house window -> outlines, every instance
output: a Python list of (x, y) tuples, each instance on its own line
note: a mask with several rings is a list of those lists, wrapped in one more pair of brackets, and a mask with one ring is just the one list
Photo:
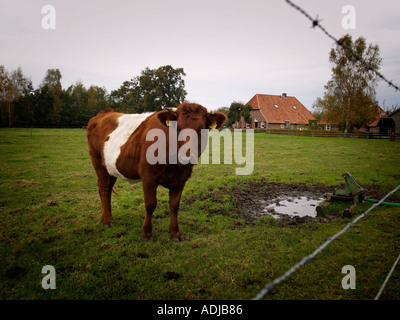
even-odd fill
[(285, 125), (283, 124), (281, 124), (281, 129), (284, 129), (285, 127)]
[(265, 122), (261, 122), (260, 127), (260, 128), (264, 129), (265, 127)]
[(329, 125), (326, 125), (326, 130), (329, 131), (331, 130), (331, 125), (327, 124)]
[(274, 106), (277, 110), (279, 108), (277, 104), (274, 104)]
[(285, 122), (285, 126), (286, 128), (290, 128), (290, 120), (286, 120)]
[(297, 110), (297, 107), (294, 105), (292, 106), (294, 110)]

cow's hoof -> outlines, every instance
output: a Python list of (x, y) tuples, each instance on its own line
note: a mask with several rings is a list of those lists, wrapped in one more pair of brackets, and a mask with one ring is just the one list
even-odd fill
[(178, 233), (174, 235), (171, 235), (171, 239), (175, 241), (176, 242), (180, 242), (182, 241), (180, 233)]
[(142, 241), (146, 242), (152, 239), (152, 235), (145, 235), (147, 236), (143, 235), (141, 238)]

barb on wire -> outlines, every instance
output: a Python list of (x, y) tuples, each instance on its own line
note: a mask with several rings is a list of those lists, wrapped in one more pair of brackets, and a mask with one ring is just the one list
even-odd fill
[(318, 19), (318, 15), (316, 19), (313, 18), (303, 9), (289, 0), (286, 0), (287, 3), (301, 13), (306, 17), (312, 22), (312, 29), (317, 27), (324, 32), (324, 34), (334, 41), (335, 43), (351, 53), (356, 59), (370, 70), (374, 72), (377, 76), (387, 83), (389, 86), (394, 88), (395, 90), (400, 92), (400, 87), (391, 81), (390, 81), (377, 70), (373, 67), (368, 64), (361, 56), (356, 53), (349, 47), (344, 44), (344, 43), (337, 39), (324, 28), (320, 23), (321, 20)]
[(312, 253), (305, 257), (303, 257), (301, 261), (288, 270), (285, 274), (269, 283), (265, 285), (263, 289), (260, 292), (253, 300), (260, 300), (274, 287), (282, 282), (295, 272), (299, 268), (307, 263), (316, 256), (322, 251), (331, 243), (335, 240), (346, 231), (360, 220), (365, 217), (368, 213), (378, 206), (383, 202), (391, 195), (395, 193), (396, 191), (400, 189), (400, 184), (395, 189), (390, 192), (379, 201), (372, 206), (361, 215), (348, 224), (340, 231), (330, 238)]

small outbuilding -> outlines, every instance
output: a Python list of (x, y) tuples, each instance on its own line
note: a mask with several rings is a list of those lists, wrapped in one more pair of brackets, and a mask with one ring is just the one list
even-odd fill
[(400, 135), (400, 108), (396, 110), (389, 115), (389, 118), (393, 119), (395, 128), (395, 133)]

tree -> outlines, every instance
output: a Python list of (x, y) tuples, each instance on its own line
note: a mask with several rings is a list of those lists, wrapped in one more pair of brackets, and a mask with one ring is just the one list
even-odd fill
[[(340, 45), (338, 44), (331, 50), (329, 60), (332, 65), (332, 77), (325, 86), (326, 91), (323, 98), (317, 98), (314, 106), (322, 111), (323, 117), (329, 122), (338, 124), (346, 133), (354, 128), (358, 128), (366, 126), (375, 119), (377, 111), (378, 104), (376, 100), (376, 94), (375, 87), (377, 86), (378, 78), (371, 68), (371, 67), (378, 71), (382, 61), (379, 54), (379, 46), (370, 44), (367, 46), (365, 38), (361, 37), (353, 42), (351, 35), (345, 35), (339, 41)], [(361, 62), (360, 58), (366, 62), (366, 63)]]
[(34, 90), (31, 80), (24, 76), (21, 67), (9, 73), (4, 66), (0, 64), (0, 126), (15, 125), (31, 127), (35, 126), (54, 127), (52, 126), (80, 127), (87, 124), (90, 118), (94, 116), (100, 111), (111, 107), (118, 111), (138, 113), (159, 110), (163, 107), (174, 107), (183, 102), (186, 95), (183, 78), (185, 74), (182, 68), (175, 69), (170, 66), (164, 66), (157, 69), (151, 69), (147, 68), (138, 76), (129, 81), (125, 81), (119, 89), (114, 91), (109, 95), (104, 87), (91, 85), (88, 89), (79, 81), (64, 90), (61, 84), (62, 75), (59, 69), (48, 69), (44, 78), (38, 89)]
[(15, 126), (23, 126), (27, 128), (31, 128), (31, 135), (32, 133), (32, 128), (35, 121), (35, 98), (33, 88), (34, 87), (30, 86), (29, 90), (22, 95), (17, 99), (13, 101), (14, 106), (15, 110), (15, 119), (16, 117)]
[[(181, 76), (186, 76), (183, 68), (179, 68), (175, 69), (169, 65), (166, 65), (154, 70), (147, 69), (142, 73), (142, 77), (145, 76), (149, 77), (153, 79), (153, 85), (155, 85), (155, 92), (156, 96), (157, 110), (159, 110), (163, 107), (175, 107), (184, 101), (187, 93), (184, 88), (185, 87), (185, 83)], [(153, 90), (150, 86), (148, 89)]]
[(1, 106), (2, 122), (5, 122), (6, 117), (8, 121), (8, 126), (11, 127), (16, 118), (14, 102), (22, 96), (25, 95), (29, 95), (33, 89), (31, 80), (25, 77), (23, 74), (21, 67), (18, 68), (10, 73), (8, 73), (3, 65), (0, 66), (0, 96)]
[(59, 126), (61, 121), (62, 103), (62, 98), (61, 100), (62, 93), (62, 89), (61, 80), (62, 76), (59, 69), (48, 69), (42, 83), (42, 87), (47, 86), (50, 92), (52, 93), (54, 101), (53, 104), (53, 115), (55, 119), (55, 123)]
[(252, 109), (252, 107), (241, 102), (239, 102), (235, 101), (231, 103), (228, 114), (227, 115), (228, 121), (227, 126), (229, 127), (233, 125), (235, 123), (240, 121), (241, 117), (243, 117), (246, 123), (250, 123), (251, 121), (250, 116), (250, 112)]
[(85, 86), (79, 80), (73, 85), (69, 86), (67, 90), (64, 91), (63, 108), (61, 115), (62, 115), (62, 124), (65, 126), (69, 126), (80, 127), (87, 124), (90, 117), (88, 110), (88, 92)]
[(223, 113), (227, 116), (229, 112), (229, 107), (221, 107), (217, 108), (216, 110), (214, 110), (215, 112), (219, 112)]
[(10, 83), (9, 75), (7, 71), (3, 65), (0, 65), (0, 98), (1, 116), (2, 124), (6, 124), (8, 117), (8, 91)]
[(185, 83), (182, 77), (186, 75), (183, 68), (174, 69), (169, 64), (155, 69), (151, 69), (147, 68), (141, 72), (140, 76), (135, 77), (129, 81), (125, 81), (120, 88), (111, 92), (110, 99), (110, 104), (115, 110), (125, 112), (140, 113), (144, 112), (161, 110), (162, 107), (175, 107), (183, 102), (187, 93), (184, 88)]
[(89, 117), (88, 120), (95, 115), (100, 111), (108, 108), (108, 96), (106, 88), (93, 85), (91, 85), (87, 91), (88, 99), (87, 104), (88, 108), (87, 112)]
[(62, 88), (61, 81), (62, 76), (60, 70), (58, 69), (48, 69), (46, 73), (45, 77), (42, 82), (41, 87), (47, 85), (50, 91), (53, 92), (61, 92)]
[(36, 89), (31, 96), (30, 102), (32, 107), (32, 113), (33, 117), (31, 122), (31, 126), (45, 127), (49, 127), (54, 126), (54, 119), (53, 112), (54, 98), (47, 85), (43, 87)]
[(140, 95), (140, 90), (138, 81), (135, 78), (129, 81), (124, 81), (120, 88), (111, 92), (109, 100), (110, 107), (115, 110), (121, 112), (141, 113), (139, 105), (141, 100)]
[(252, 108), (251, 105), (244, 105), (241, 111), (241, 116), (243, 116), (245, 122), (247, 123), (251, 123), (251, 119), (250, 117)]
[(100, 111), (108, 108), (108, 98), (106, 89), (102, 87), (91, 85), (88, 90), (79, 80), (73, 85), (69, 86), (66, 90), (63, 90), (61, 98), (62, 100), (61, 125), (67, 127), (81, 127), (87, 124), (90, 118), (96, 115)]
[(317, 123), (321, 121), (322, 119), (322, 112), (320, 111), (314, 110), (312, 113), (312, 114), (317, 121)]

